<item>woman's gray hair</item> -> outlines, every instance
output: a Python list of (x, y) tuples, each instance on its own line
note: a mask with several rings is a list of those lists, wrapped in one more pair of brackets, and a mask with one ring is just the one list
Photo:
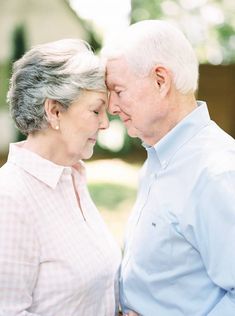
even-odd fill
[(144, 20), (131, 25), (127, 29), (123, 35), (116, 39), (116, 42), (107, 43), (106, 47), (103, 48), (102, 55), (107, 59), (115, 59), (124, 56), (134, 72), (139, 75), (148, 75), (151, 69), (156, 65), (161, 65), (167, 67), (173, 73), (173, 80), (176, 87), (180, 92), (186, 94), (189, 92), (193, 92), (197, 89), (198, 79), (198, 61), (190, 43), (179, 29), (176, 28), (166, 21), (158, 20)]
[(58, 101), (66, 110), (79, 96), (83, 90), (90, 90), (106, 92), (105, 79), (105, 69), (104, 65), (99, 58), (95, 56), (88, 43), (82, 40), (76, 39), (66, 39), (36, 46), (30, 50), (20, 59), (13, 64), (13, 74), (10, 81), (10, 86), (7, 97), (7, 101), (9, 102), (11, 115), (19, 130), (24, 134), (28, 134), (41, 129), (46, 128), (48, 124), (44, 109), (44, 103), (46, 99), (50, 99)]

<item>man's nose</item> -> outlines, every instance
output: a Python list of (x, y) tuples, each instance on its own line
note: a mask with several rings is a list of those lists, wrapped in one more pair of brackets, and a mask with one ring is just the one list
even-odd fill
[(108, 112), (112, 115), (118, 115), (120, 112), (120, 108), (118, 104), (118, 99), (115, 94), (114, 92), (110, 92), (108, 103)]

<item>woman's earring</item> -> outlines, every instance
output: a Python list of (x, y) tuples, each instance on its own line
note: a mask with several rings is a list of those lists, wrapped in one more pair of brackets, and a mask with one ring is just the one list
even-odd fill
[(54, 128), (57, 130), (59, 130), (59, 126), (58, 125)]

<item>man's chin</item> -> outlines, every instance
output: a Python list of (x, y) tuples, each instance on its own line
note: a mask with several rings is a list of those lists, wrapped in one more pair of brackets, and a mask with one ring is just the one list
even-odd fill
[(137, 131), (132, 129), (133, 128), (129, 128), (128, 130), (127, 128), (127, 134), (132, 138), (137, 138), (138, 136), (138, 135)]

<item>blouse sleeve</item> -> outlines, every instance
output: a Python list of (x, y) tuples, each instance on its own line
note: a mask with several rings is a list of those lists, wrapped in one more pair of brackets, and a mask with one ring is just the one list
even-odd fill
[(26, 311), (29, 310), (32, 303), (32, 294), (37, 279), (39, 263), (39, 248), (32, 221), (29, 211), (26, 204), (23, 199), (17, 199), (12, 197), (11, 194), (7, 194), (0, 192), (0, 315), (25, 316), (40, 316)]

